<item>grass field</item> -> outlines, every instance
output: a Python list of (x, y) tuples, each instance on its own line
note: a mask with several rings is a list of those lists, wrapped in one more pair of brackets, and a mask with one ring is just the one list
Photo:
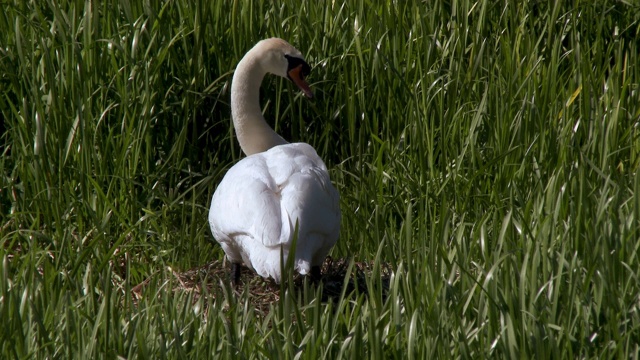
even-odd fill
[[(2, 118), (0, 172), (0, 358), (282, 358), (315, 359), (356, 358), (638, 358), (640, 354), (640, 130), (640, 8), (636, 1), (380, 1), (128, 1), (18, 1), (3, 1), (0, 17), (0, 108)], [(201, 281), (221, 285), (201, 294), (179, 289), (172, 274), (223, 259), (223, 253), (212, 237), (206, 220), (211, 196), (226, 170), (242, 157), (230, 124), (229, 88), (234, 66), (255, 41), (272, 36), (283, 37), (302, 51), (313, 68), (310, 80), (317, 99), (307, 102), (288, 81), (271, 77), (263, 83), (262, 102), (266, 118), (286, 140), (310, 142), (325, 161), (341, 196), (342, 232), (331, 257), (373, 266), (363, 279), (366, 291), (343, 291), (334, 301), (320, 302), (319, 289), (284, 285), (266, 311), (255, 311), (254, 296), (248, 290), (235, 294), (223, 278), (205, 278)], [(142, 299), (132, 297), (132, 288), (148, 280)], [(389, 279), (380, 276), (388, 267), (393, 270)]]

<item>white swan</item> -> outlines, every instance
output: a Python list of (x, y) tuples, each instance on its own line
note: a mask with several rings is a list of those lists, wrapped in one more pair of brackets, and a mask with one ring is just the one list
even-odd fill
[(281, 279), (281, 252), (287, 260), (297, 222), (298, 236), (294, 262), (295, 270), (304, 275), (309, 274), (316, 280), (320, 275), (320, 267), (329, 251), (336, 244), (340, 227), (339, 195), (331, 182), (325, 165), (314, 149), (306, 143), (288, 143), (269, 126), (262, 115), (259, 100), (259, 87), (266, 73), (271, 73), (290, 79), (310, 98), (313, 94), (304, 78), (311, 70), (299, 51), (282, 39), (270, 38), (259, 42), (245, 55), (236, 67), (231, 86), (231, 103), (233, 123), (240, 146), (247, 156), (229, 170), (217, 188), (213, 196), (209, 216), (210, 227), (214, 237), (219, 242), (232, 266), (232, 281), (235, 285), (239, 279), (240, 264), (244, 264), (265, 278), (272, 278), (279, 283)]

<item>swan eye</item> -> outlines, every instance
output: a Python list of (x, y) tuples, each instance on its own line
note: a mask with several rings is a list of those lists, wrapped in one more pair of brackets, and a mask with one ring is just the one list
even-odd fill
[(287, 71), (288, 72), (302, 65), (301, 74), (304, 78), (305, 77), (309, 75), (311, 71), (311, 68), (309, 64), (302, 59), (300, 58), (288, 55), (284, 55), (287, 60), (288, 64)]
[(303, 92), (307, 98), (313, 98), (313, 93), (308, 84), (305, 80), (305, 78), (310, 72), (311, 68), (304, 60), (300, 58), (287, 55), (284, 55), (288, 62), (287, 77), (297, 85), (299, 89), (303, 91)]

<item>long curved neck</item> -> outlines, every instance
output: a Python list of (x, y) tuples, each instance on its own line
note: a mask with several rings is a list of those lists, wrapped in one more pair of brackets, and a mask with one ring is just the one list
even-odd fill
[(231, 107), (234, 126), (240, 146), (243, 151), (247, 156), (257, 153), (263, 152), (275, 146), (288, 143), (277, 134), (266, 122), (262, 114), (259, 101), (259, 89), (266, 72), (261, 65), (259, 60), (258, 55), (255, 51), (249, 51), (239, 63), (236, 68), (233, 78), (231, 88)]

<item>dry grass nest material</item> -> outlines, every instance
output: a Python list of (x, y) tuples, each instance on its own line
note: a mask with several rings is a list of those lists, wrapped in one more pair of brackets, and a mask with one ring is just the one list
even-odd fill
[[(244, 291), (248, 292), (249, 299), (258, 313), (266, 314), (272, 304), (280, 300), (282, 286), (270, 280), (264, 279), (247, 268), (242, 267), (240, 283), (234, 290), (230, 285), (229, 268), (222, 262), (217, 260), (199, 267), (184, 271), (179, 271), (169, 268), (161, 272), (157, 272), (131, 289), (134, 299), (138, 302), (145, 294), (145, 289), (151, 281), (158, 281), (158, 284), (170, 284), (173, 293), (186, 292), (192, 292), (194, 302), (198, 301), (202, 296), (222, 297), (225, 291), (234, 291), (236, 296), (240, 296)], [(350, 260), (343, 258), (335, 260), (329, 257), (323, 262), (321, 283), (322, 287), (322, 301), (330, 301), (337, 300), (341, 295), (344, 288), (347, 295), (354, 292), (368, 296), (367, 279), (373, 276), (380, 276), (380, 281), (382, 294), (385, 298), (388, 291), (390, 278), (393, 272), (391, 266), (386, 263), (381, 263), (379, 272), (374, 272), (374, 262), (353, 262), (353, 267), (349, 270)], [(305, 276), (296, 275), (293, 279), (293, 288), (301, 292), (304, 287)], [(377, 284), (377, 281), (369, 281), (370, 284)]]

